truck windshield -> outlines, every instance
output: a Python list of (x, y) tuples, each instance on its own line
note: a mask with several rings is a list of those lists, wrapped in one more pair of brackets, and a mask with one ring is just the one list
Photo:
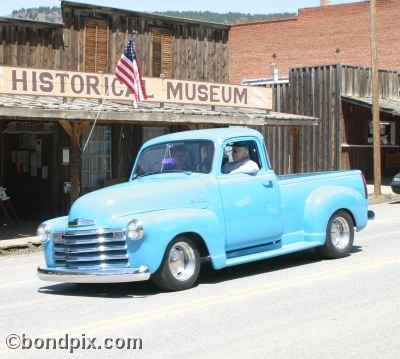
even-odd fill
[(192, 140), (190, 141), (169, 142), (147, 147), (141, 152), (136, 165), (133, 176), (133, 178), (154, 174), (173, 172), (185, 172), (190, 173), (194, 172), (203, 173), (210, 173), (214, 154), (214, 146), (213, 142), (204, 140)]

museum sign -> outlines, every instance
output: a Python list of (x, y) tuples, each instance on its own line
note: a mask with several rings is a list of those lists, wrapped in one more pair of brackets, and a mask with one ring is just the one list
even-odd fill
[[(76, 72), (53, 70), (45, 70), (26, 68), (0, 66), (0, 93), (22, 95), (68, 97), (75, 97), (116, 100), (129, 100), (132, 95), (124, 84), (119, 81), (114, 75), (110, 74)], [(263, 87), (241, 86), (213, 83), (144, 77), (148, 101), (166, 103), (201, 104), (215, 106), (228, 106), (254, 108), (272, 110), (272, 89)]]

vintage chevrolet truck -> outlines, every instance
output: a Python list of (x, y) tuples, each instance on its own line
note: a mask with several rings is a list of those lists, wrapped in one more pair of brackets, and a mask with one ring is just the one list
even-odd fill
[[(139, 281), (151, 278), (161, 289), (173, 291), (187, 289), (194, 285), (198, 277), (202, 261), (209, 260), (214, 270), (313, 248), (324, 257), (337, 258), (346, 256), (351, 252), (355, 231), (363, 229), (374, 212), (368, 211), (366, 183), (360, 170), (338, 171), (277, 176), (272, 169), (262, 134), (249, 128), (221, 128), (181, 132), (162, 136), (145, 142), (137, 157), (129, 181), (92, 192), (77, 199), (66, 216), (46, 221), (38, 227), (38, 236), (43, 243), (46, 266), (38, 268), (38, 275), (42, 280), (77, 283), (102, 283)], [(226, 162), (232, 162), (232, 150), (238, 142), (248, 151), (248, 156), (260, 169), (250, 172), (224, 173), (223, 167)]]

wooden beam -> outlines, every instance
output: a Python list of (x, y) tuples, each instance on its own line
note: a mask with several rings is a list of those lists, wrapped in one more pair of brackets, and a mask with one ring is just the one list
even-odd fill
[(84, 130), (90, 126), (90, 121), (83, 121), (79, 123), (79, 136), (81, 136)]
[(372, 75), (372, 104), (373, 126), (374, 166), (374, 195), (378, 196), (381, 195), (381, 149), (380, 126), (379, 99), (379, 82), (377, 39), (376, 16), (376, 0), (370, 0), (370, 19), (371, 23), (370, 27), (371, 35), (371, 53)]
[(5, 137), (0, 128), (0, 185), (5, 183), (5, 171), (4, 167), (5, 159), (5, 147), (4, 143)]
[(70, 122), (65, 120), (60, 120), (58, 121), (61, 126), (70, 137), (72, 136), (72, 126)]
[(72, 132), (71, 140), (70, 145), (70, 152), (71, 156), (70, 161), (70, 179), (71, 185), (70, 200), (71, 206), (75, 200), (79, 197), (80, 189), (80, 157), (79, 140), (80, 142), (79, 128), (80, 124), (77, 122), (71, 122)]
[(291, 156), (292, 162), (291, 166), (293, 173), (297, 173), (300, 172), (300, 164), (299, 155), (301, 152), (299, 137), (299, 127), (290, 127), (289, 129), (289, 133), (291, 137), (292, 141), (292, 151)]

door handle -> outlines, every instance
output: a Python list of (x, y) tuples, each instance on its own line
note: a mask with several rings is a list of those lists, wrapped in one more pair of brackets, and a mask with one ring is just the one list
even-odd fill
[(268, 187), (272, 187), (273, 183), (272, 180), (268, 179), (264, 179), (262, 183), (264, 185), (262, 186)]

